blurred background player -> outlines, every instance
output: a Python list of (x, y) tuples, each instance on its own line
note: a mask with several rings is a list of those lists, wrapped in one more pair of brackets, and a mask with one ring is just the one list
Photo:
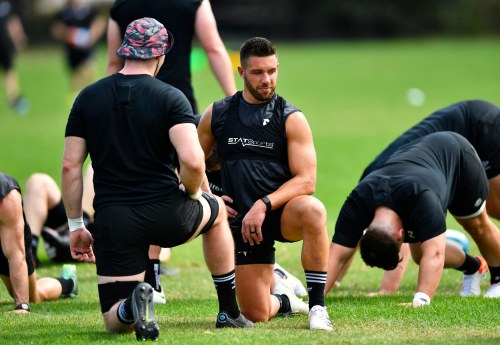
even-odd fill
[(3, 80), (8, 104), (14, 111), (20, 115), (26, 115), (29, 110), (29, 100), (21, 95), (17, 72), (15, 69), (14, 62), (16, 51), (21, 49), (26, 45), (27, 40), (22, 23), (18, 15), (14, 13), (11, 2), (7, 0), (0, 0), (0, 65), (3, 70)]
[(2, 250), (0, 254), (0, 276), (9, 293), (13, 297), (15, 305), (15, 312), (22, 313), (30, 312), (29, 302), (50, 301), (66, 297), (74, 298), (78, 293), (76, 265), (63, 265), (61, 277), (57, 278), (43, 278), (37, 279), (30, 248), (31, 240), (31, 232), (28, 224), (25, 219), (20, 187), (18, 183), (13, 177), (0, 172), (0, 242)]
[(64, 42), (66, 61), (68, 65), (70, 73), (71, 89), (71, 102), (81, 89), (95, 80), (96, 76), (96, 69), (93, 55), (95, 46), (97, 42), (102, 36), (105, 30), (105, 20), (99, 14), (96, 9), (87, 2), (79, 0), (68, 0), (64, 7), (59, 11), (52, 27), (52, 34), (54, 38)]

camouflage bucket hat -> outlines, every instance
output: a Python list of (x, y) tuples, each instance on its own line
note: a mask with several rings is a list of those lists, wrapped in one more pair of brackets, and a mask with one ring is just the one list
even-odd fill
[(173, 37), (163, 25), (155, 19), (145, 17), (134, 21), (128, 25), (124, 37), (122, 44), (116, 53), (116, 55), (123, 58), (136, 59), (150, 59), (164, 55), (173, 47)]

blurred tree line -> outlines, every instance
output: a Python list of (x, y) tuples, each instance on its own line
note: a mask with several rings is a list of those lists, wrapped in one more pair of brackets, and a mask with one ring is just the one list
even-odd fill
[(438, 35), (488, 35), (500, 33), (500, 0), (299, 0), (257, 0), (249, 1), (211, 0), (220, 30), (225, 35), (248, 36), (249, 31), (254, 35), (278, 37), (287, 39), (332, 38), (350, 39), (355, 38), (384, 38)]
[[(250, 1), (218, 0), (211, 0), (212, 5), (222, 37), (231, 37), (264, 36), (282, 39), (347, 39), (413, 37), (437, 35), (494, 35), (500, 33), (500, 0), (333, 0), (254, 0)], [(42, 41), (50, 39), (47, 29), (53, 17), (46, 13), (41, 16), (34, 0), (11, 0), (20, 13), (32, 42)], [(106, 14), (114, 0), (91, 0)]]

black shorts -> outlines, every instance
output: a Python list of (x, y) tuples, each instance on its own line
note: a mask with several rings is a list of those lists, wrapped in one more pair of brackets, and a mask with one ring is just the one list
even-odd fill
[(481, 212), (488, 194), (489, 185), (485, 171), (480, 160), (472, 146), (468, 146), (463, 149), (463, 155), (460, 164), (460, 178), (457, 185), (453, 199), (448, 207), (449, 212), (454, 216), (458, 218), (470, 218), (476, 216)]
[(231, 229), (235, 245), (235, 261), (236, 265), (255, 264), (274, 264), (275, 260), (275, 249), (274, 245), (275, 241), (282, 242), (294, 242), (284, 239), (281, 233), (281, 216), (283, 212), (283, 207), (272, 211), (266, 215), (264, 222), (262, 226), (263, 240), (260, 244), (252, 246), (248, 243), (244, 243), (241, 231), (241, 221), (236, 224), (231, 224)]
[[(69, 230), (67, 223), (67, 217), (64, 204), (62, 197), (60, 201), (54, 208), (48, 210), (47, 218), (43, 226), (50, 228), (59, 232), (65, 232)], [(90, 217), (84, 210), (83, 215), (85, 225), (89, 230)]]
[(67, 222), (67, 218), (64, 205), (62, 198), (61, 198), (60, 202), (53, 208), (48, 211), (47, 219), (44, 225), (44, 226), (48, 227), (52, 229), (56, 229), (61, 226), (66, 224)]
[[(25, 258), (28, 270), (28, 277), (35, 271), (32, 254), (31, 248), (32, 240), (31, 230), (23, 214), (25, 224), (24, 229), (24, 236), (25, 254)], [(2, 275), (10, 277), (10, 273), (8, 261), (3, 252), (0, 249), (0, 275)]]
[(80, 49), (76, 49), (72, 47), (66, 47), (67, 61), (68, 65), (71, 70), (74, 70), (78, 68), (92, 58), (93, 54), (92, 50), (84, 49), (85, 50)]
[[(170, 248), (184, 243), (190, 239), (196, 231), (203, 217), (203, 208), (200, 202), (189, 198), (186, 193), (179, 191), (168, 200), (139, 205), (120, 205), (106, 206), (96, 211), (95, 215), (93, 235), (94, 241), (94, 251), (96, 259), (97, 274), (103, 276), (126, 276), (138, 274), (145, 270), (148, 259), (148, 251), (149, 245), (157, 245)], [(204, 193), (203, 197), (208, 200), (212, 213), (209, 221), (201, 233), (208, 231), (219, 213), (218, 201), (212, 196)]]
[(13, 67), (13, 63), (15, 51), (14, 48), (11, 43), (9, 37), (4, 35), (0, 35), (0, 65), (4, 71), (8, 71), (12, 69)]

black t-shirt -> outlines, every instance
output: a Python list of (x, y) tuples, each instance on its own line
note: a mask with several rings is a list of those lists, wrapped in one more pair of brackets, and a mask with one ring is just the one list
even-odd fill
[(166, 60), (158, 73), (157, 78), (179, 89), (185, 94), (192, 106), (194, 113), (198, 113), (198, 111), (191, 82), (190, 57), (192, 46), (192, 41), (195, 33), (194, 28), (195, 17), (202, 0), (170, 0), (166, 1), (152, 0), (116, 0), (110, 11), (110, 17), (117, 22), (123, 36), (128, 25), (133, 21), (139, 18), (146, 17), (153, 17), (164, 25), (173, 35), (174, 39), (174, 43), (173, 47), (166, 56)]
[(0, 172), (0, 200), (1, 200), (5, 197), (13, 190), (17, 190), (21, 193), (21, 189), (17, 181), (11, 176), (4, 173)]
[(185, 96), (179, 90), (148, 75), (124, 75), (117, 73), (90, 85), (81, 92), (75, 101), (69, 117), (66, 129), (66, 136), (77, 136), (85, 139), (95, 173), (94, 178), (95, 197), (94, 202), (95, 209), (107, 204), (141, 204), (168, 197), (171, 191), (178, 188), (178, 179), (174, 171), (173, 159), (174, 149), (169, 138), (169, 129), (179, 123), (195, 123), (191, 107)]
[(405, 233), (405, 242), (421, 242), (437, 236), (446, 231), (446, 211), (452, 201), (459, 184), (464, 159), (464, 152), (473, 150), (468, 142), (461, 136), (452, 132), (438, 132), (418, 139), (402, 147), (389, 158), (382, 166), (365, 177), (350, 194), (341, 209), (336, 224), (332, 242), (353, 248), (356, 246), (364, 231), (372, 221), (376, 207), (383, 205), (395, 211), (402, 220)]
[(234, 200), (234, 208), (239, 212), (236, 221), (240, 221), (256, 200), (263, 196), (273, 192), (292, 177), (288, 164), (286, 133), (285, 123), (288, 116), (298, 109), (277, 95), (273, 96), (269, 103), (255, 105), (245, 102), (240, 91), (233, 96), (227, 97), (213, 105), (212, 118), (212, 132), (216, 138), (218, 151), (221, 163), (221, 175), (223, 192)]
[(465, 137), (472, 145), (475, 149), (483, 164), (488, 178), (494, 177), (500, 173), (500, 108), (488, 102), (479, 100), (465, 101), (454, 104), (439, 110), (433, 113), (401, 135), (382, 152), (373, 161), (364, 171), (361, 179), (378, 168), (397, 150), (405, 144), (411, 142), (428, 134), (443, 131), (450, 131), (458, 133)]

